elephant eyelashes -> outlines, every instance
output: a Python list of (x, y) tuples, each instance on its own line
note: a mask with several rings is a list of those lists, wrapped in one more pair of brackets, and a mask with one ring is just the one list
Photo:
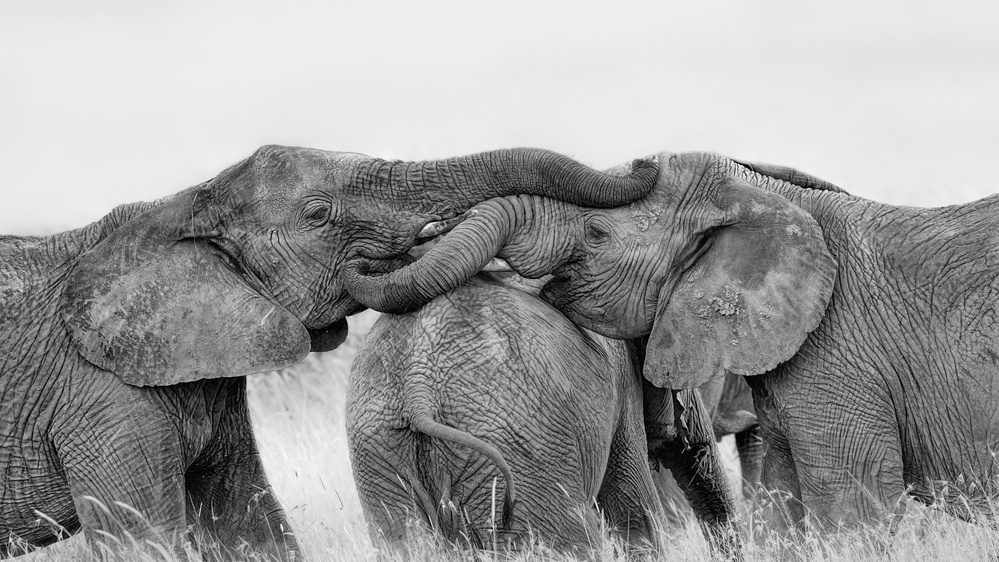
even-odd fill
[(301, 217), (301, 221), (303, 225), (312, 228), (318, 228), (326, 225), (329, 221), (331, 214), (331, 206), (328, 201), (320, 200), (311, 200), (304, 206)]
[(610, 235), (609, 231), (598, 225), (594, 224), (588, 224), (585, 229), (586, 240), (590, 243), (595, 244), (600, 244), (610, 240)]

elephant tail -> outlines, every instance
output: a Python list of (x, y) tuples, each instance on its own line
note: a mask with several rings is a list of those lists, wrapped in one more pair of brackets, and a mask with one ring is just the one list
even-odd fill
[(510, 530), (513, 523), (516, 498), (514, 479), (511, 469), (498, 449), (478, 438), (468, 433), (435, 421), (428, 412), (422, 411), (412, 414), (410, 424), (412, 429), (428, 436), (462, 445), (478, 452), (493, 461), (500, 470), (504, 477), (506, 485), (501, 524), (504, 531)]

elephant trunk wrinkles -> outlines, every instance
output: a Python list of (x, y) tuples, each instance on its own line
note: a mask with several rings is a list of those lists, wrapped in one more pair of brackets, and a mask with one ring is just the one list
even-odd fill
[(360, 163), (348, 188), (376, 195), (390, 193), (418, 205), (430, 203), (438, 208), (448, 207), (456, 214), (490, 198), (522, 194), (539, 195), (590, 207), (612, 207), (622, 205), (645, 196), (653, 189), (658, 177), (658, 162), (654, 160), (635, 160), (630, 174), (617, 176), (595, 170), (558, 153), (540, 149), (517, 148), (499, 150), (447, 159), (414, 163), (373, 159)]
[(656, 387), (643, 378), (643, 398), (650, 459), (670, 469), (678, 485), (682, 489), (709, 541), (724, 552), (736, 552), (739, 546), (731, 528), (736, 516), (734, 495), (725, 473), (708, 414), (696, 390), (675, 391)]
[[(535, 195), (489, 200), (476, 207), (473, 215), (457, 226), (421, 258), (412, 264), (383, 275), (372, 275), (369, 263), (357, 262), (346, 265), (344, 272), (345, 285), (356, 300), (373, 309), (388, 313), (399, 313), (412, 310), (466, 282), (506, 246), (516, 243), (516, 239), (536, 239), (535, 233), (555, 214), (548, 208), (559, 203)], [(536, 253), (523, 261), (532, 264), (532, 269), (518, 271), (522, 276), (536, 278), (551, 272), (559, 258), (559, 246), (537, 245), (531, 250)]]

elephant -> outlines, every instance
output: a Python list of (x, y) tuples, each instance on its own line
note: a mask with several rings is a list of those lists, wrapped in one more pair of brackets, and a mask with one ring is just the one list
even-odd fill
[(287, 521), (264, 476), (248, 419), (244, 375), (286, 367), (313, 352), (333, 349), (346, 338), (346, 316), (363, 309), (342, 273), (353, 260), (377, 258), (386, 267), (407, 262), (407, 251), (426, 235), (426, 223), (454, 218), (473, 205), (494, 196), (524, 192), (550, 195), (583, 204), (616, 205), (649, 192), (654, 184), (658, 163), (639, 162), (636, 174), (623, 179), (598, 172), (556, 153), (535, 149), (508, 149), (427, 162), (387, 161), (358, 154), (268, 145), (206, 182), (154, 202), (121, 205), (93, 224), (47, 237), (0, 236), (0, 513), (0, 557), (43, 546), (83, 529), (91, 545), (154, 541), (182, 555), (187, 526), (219, 543), (224, 557), (243, 547), (277, 558), (292, 558), (298, 549)]
[[(999, 196), (942, 208), (899, 207), (853, 196), (825, 181), (783, 166), (744, 162), (709, 153), (661, 153), (658, 185), (646, 198), (617, 208), (598, 210), (531, 197), (498, 198), (478, 206), (431, 251), (407, 268), (365, 278), (369, 291), (353, 295), (370, 306), (390, 311), (404, 309), (433, 296), (398, 284), (400, 280), (446, 270), (450, 276), (434, 281), (442, 289), (461, 282), (496, 254), (525, 277), (553, 276), (540, 295), (579, 325), (612, 338), (649, 337), (644, 376), (656, 386), (688, 389), (730, 372), (747, 377), (767, 447), (762, 476), (764, 485), (788, 498), (773, 520), (791, 534), (811, 523), (821, 532), (885, 523), (891, 528), (905, 509), (905, 494), (925, 503), (939, 503), (959, 518), (996, 522), (989, 505), (999, 497), (995, 451), (999, 450), (999, 336), (996, 308), (999, 297)], [(389, 292), (376, 296), (371, 289), (388, 283)]]
[[(730, 375), (723, 378), (713, 379), (697, 388), (712, 423), (712, 430), (718, 443), (727, 435), (734, 435), (741, 477), (741, 492), (745, 509), (756, 509), (756, 492), (760, 481), (765, 447), (752, 402), (752, 392), (744, 378), (737, 375)], [(658, 471), (653, 474), (654, 484), (666, 512), (666, 518), (671, 524), (679, 525), (694, 515), (683, 492), (677, 485), (669, 471)]]
[(578, 328), (536, 295), (540, 285), (508, 276), (481, 275), (411, 313), (380, 316), (357, 354), (350, 373), (346, 418), (353, 474), (372, 538), (402, 549), (413, 517), (448, 539), (479, 547), (502, 544), (517, 548), (530, 535), (559, 550), (584, 554), (601, 534), (600, 512), (627, 543), (638, 550), (657, 547), (662, 513), (649, 466), (650, 460), (671, 469), (712, 538), (724, 538), (735, 515), (734, 499), (723, 468), (709, 417), (697, 391), (673, 392), (651, 387), (643, 392), (636, 342), (613, 340)]

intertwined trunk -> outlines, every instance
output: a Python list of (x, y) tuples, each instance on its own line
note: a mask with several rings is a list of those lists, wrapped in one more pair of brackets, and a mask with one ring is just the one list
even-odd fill
[(459, 157), (423, 162), (404, 162), (373, 159), (358, 164), (346, 188), (347, 195), (400, 198), (403, 202), (418, 205), (449, 206), (459, 213), (488, 199), (519, 194), (539, 195), (589, 207), (615, 207), (643, 197), (651, 191), (658, 177), (658, 162), (653, 159), (634, 161), (632, 172), (622, 177), (598, 171), (560, 154), (540, 149), (517, 148), (499, 150)]
[[(567, 204), (537, 196), (521, 196), (491, 200), (475, 207), (470, 217), (458, 225), (425, 255), (414, 263), (379, 276), (371, 262), (357, 261), (347, 265), (343, 272), (345, 283), (353, 297), (366, 306), (382, 312), (399, 313), (412, 310), (466, 282), (495, 256), (506, 257), (501, 251), (505, 248), (518, 260), (514, 265), (520, 275), (529, 278), (537, 278), (547, 274), (567, 259), (571, 249), (569, 234), (575, 230), (563, 222), (580, 214), (568, 211)], [(518, 243), (527, 244), (529, 248), (518, 247)]]

